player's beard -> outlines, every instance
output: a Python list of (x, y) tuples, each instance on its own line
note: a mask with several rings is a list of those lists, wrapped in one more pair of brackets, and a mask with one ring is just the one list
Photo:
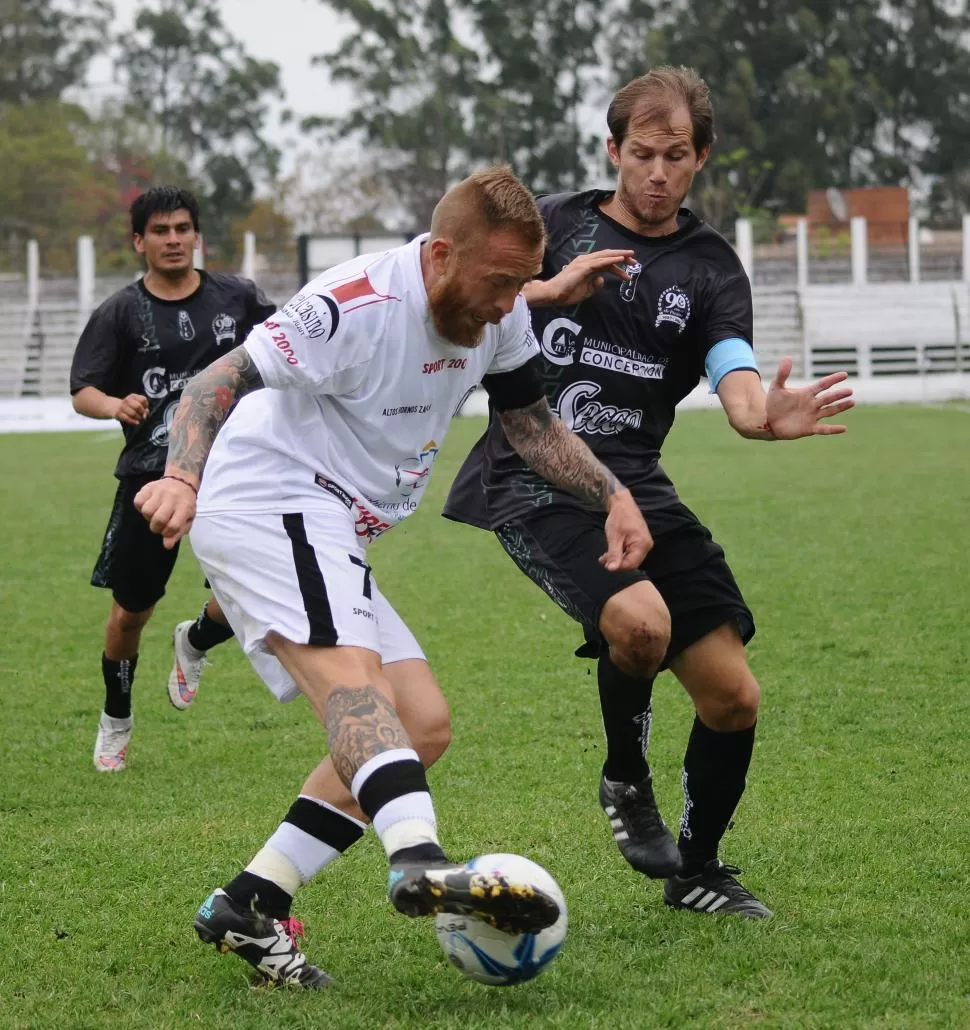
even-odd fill
[(457, 285), (458, 274), (453, 273), (441, 278), (428, 289), (428, 297), (429, 307), (434, 325), (438, 333), (452, 344), (470, 349), (477, 347), (482, 341), (486, 326), (468, 311), (461, 292)]

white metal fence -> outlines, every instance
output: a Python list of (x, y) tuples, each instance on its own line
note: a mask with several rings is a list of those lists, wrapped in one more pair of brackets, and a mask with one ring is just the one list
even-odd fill
[[(799, 258), (795, 282), (754, 286), (755, 342), (764, 372), (771, 372), (783, 354), (795, 359), (794, 376), (812, 378), (841, 367), (862, 379), (898, 376), (970, 376), (970, 215), (964, 223), (962, 280), (920, 282), (917, 232), (911, 232), (910, 281), (895, 283), (869, 282), (865, 226), (855, 220), (850, 282), (817, 284), (810, 280), (806, 226), (799, 227)], [(64, 397), (68, 392), (68, 374), (76, 340), (93, 307), (130, 280), (123, 277), (96, 278), (91, 241), (82, 238), (78, 246), (78, 279), (40, 279), (37, 244), (28, 247), (26, 276), (0, 278), (0, 398)], [(290, 296), (297, 284), (295, 267), (291, 283), (262, 278), (252, 237), (246, 241), (243, 273), (260, 282), (278, 304)], [(740, 222), (736, 235), (740, 258), (752, 275), (755, 260), (750, 227)]]

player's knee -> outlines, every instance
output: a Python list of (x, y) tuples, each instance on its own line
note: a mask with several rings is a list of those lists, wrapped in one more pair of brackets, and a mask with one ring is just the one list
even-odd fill
[(707, 699), (704, 712), (700, 712), (702, 720), (711, 728), (720, 732), (735, 732), (750, 728), (757, 722), (760, 700), (760, 689), (753, 677), (728, 689), (720, 691)]
[(655, 676), (663, 661), (670, 639), (670, 615), (665, 611), (650, 612), (650, 616), (633, 621), (624, 632), (610, 640), (610, 655), (613, 662), (627, 675), (647, 678)]
[(452, 735), (450, 717), (446, 710), (444, 713), (422, 728), (417, 738), (412, 740), (412, 744), (417, 752), (425, 768), (429, 768), (443, 755), (451, 743)]
[(139, 611), (130, 611), (115, 603), (112, 607), (108, 621), (110, 628), (122, 633), (130, 633), (139, 631), (148, 623), (155, 606)]

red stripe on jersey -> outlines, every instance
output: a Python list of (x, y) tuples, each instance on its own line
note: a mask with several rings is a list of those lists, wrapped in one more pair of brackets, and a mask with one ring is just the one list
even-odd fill
[(379, 296), (365, 273), (364, 276), (332, 289), (332, 294), (338, 303), (343, 304), (355, 299), (367, 296)]

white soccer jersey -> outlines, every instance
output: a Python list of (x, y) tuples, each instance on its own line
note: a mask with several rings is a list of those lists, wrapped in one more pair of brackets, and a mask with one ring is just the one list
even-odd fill
[(244, 343), (267, 388), (243, 397), (214, 442), (204, 473), (198, 504), (199, 515), (229, 512), (297, 512), (331, 507), (335, 498), (353, 512), (359, 537), (370, 541), (415, 510), (457, 407), (486, 374), (514, 370), (538, 352), (525, 301), (520, 295), (512, 312), (497, 325), (486, 325), (483, 342), (474, 350), (453, 345), (439, 335), (432, 324), (420, 261), (421, 236), (403, 247), (346, 261), (314, 280), (276, 314), (252, 332)]

